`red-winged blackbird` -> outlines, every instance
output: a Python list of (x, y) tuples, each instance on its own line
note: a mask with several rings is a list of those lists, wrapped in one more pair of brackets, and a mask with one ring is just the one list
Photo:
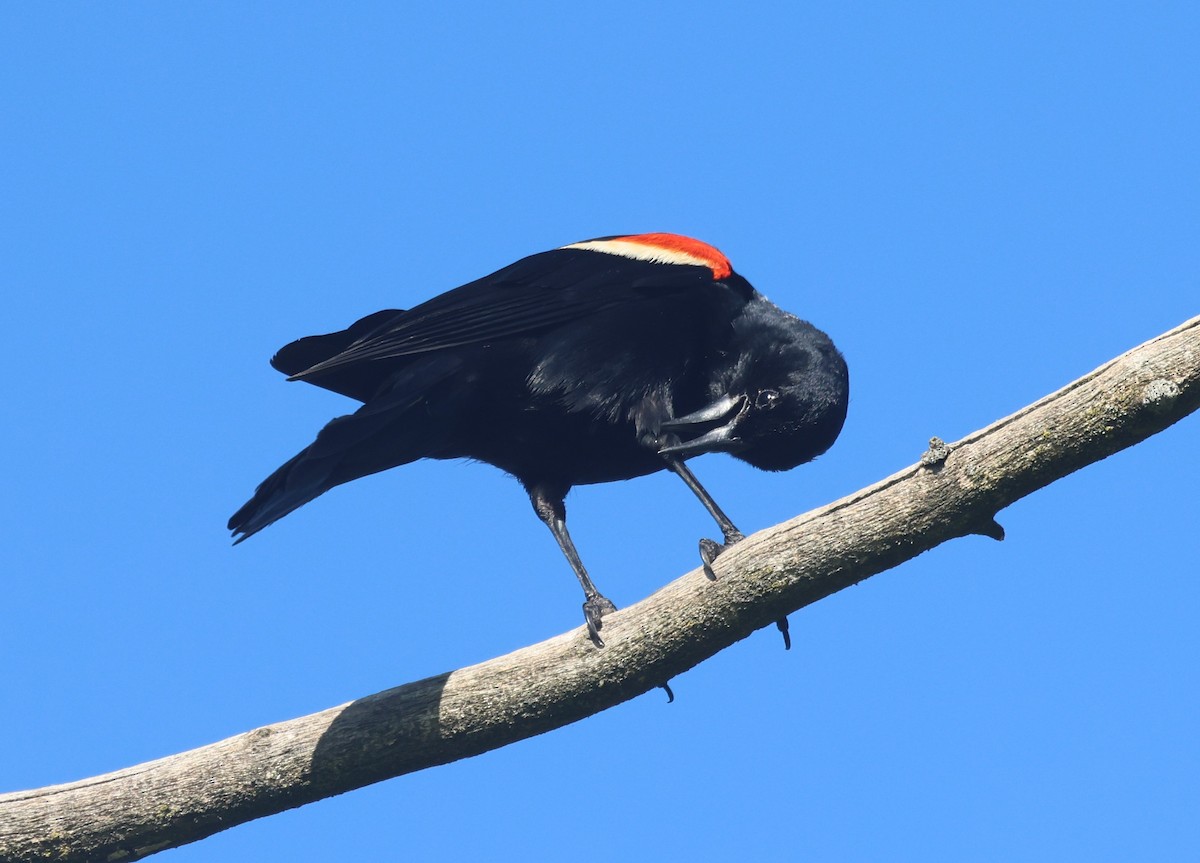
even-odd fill
[[(239, 542), (337, 485), (422, 458), (468, 458), (493, 464), (522, 482), (539, 517), (551, 530), (585, 592), (584, 611), (590, 637), (600, 647), (601, 616), (615, 608), (591, 582), (566, 528), (564, 496), (575, 485), (623, 480), (667, 469), (679, 475), (717, 521), (727, 545), (743, 538), (683, 462), (701, 453), (726, 452), (762, 470), (786, 470), (811, 460), (830, 448), (842, 429), (848, 402), (848, 371), (843, 357), (824, 333), (774, 305), (752, 287), (717, 249), (694, 239), (665, 233), (602, 237), (531, 256), (412, 308), (376, 312), (339, 332), (300, 339), (282, 348), (270, 361), (274, 369), (365, 403), (354, 414), (333, 419), (310, 445), (269, 476), (227, 524)], [(701, 540), (706, 571), (723, 545)]]

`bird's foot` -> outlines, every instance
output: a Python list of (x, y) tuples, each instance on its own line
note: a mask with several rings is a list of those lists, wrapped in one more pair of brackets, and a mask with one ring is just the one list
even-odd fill
[(744, 539), (744, 535), (736, 531), (725, 533), (725, 544), (720, 544), (713, 540), (704, 538), (699, 541), (699, 549), (704, 571), (709, 580), (716, 581), (716, 575), (712, 567), (713, 563), (718, 555), (734, 544)]
[(597, 648), (603, 648), (605, 644), (598, 631), (603, 627), (602, 617), (606, 614), (616, 611), (616, 606), (603, 595), (597, 593), (588, 597), (582, 605), (590, 639)]

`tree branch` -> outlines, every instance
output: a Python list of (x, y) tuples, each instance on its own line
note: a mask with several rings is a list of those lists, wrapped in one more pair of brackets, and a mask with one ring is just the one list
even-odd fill
[(406, 773), (478, 754), (568, 724), (644, 693), (784, 615), (911, 558), (947, 540), (972, 533), (1003, 538), (994, 513), (1039, 488), (1168, 427), (1200, 406), (1200, 320), (1199, 316), (1125, 354), (1032, 405), (951, 445), (934, 439), (921, 461), (855, 494), (750, 537), (720, 556), (715, 583), (695, 569), (637, 604), (605, 618), (605, 650), (594, 649), (582, 628), (484, 663), (411, 683), (315, 714), (260, 728), (195, 750), (74, 783), (0, 795), (0, 860), (125, 861), (191, 842), (240, 823)]

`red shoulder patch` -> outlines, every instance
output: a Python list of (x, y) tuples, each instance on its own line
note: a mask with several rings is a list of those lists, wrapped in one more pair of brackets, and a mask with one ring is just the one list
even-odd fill
[(660, 263), (707, 266), (717, 280), (728, 277), (733, 271), (731, 263), (718, 249), (701, 241), (681, 235), (660, 232), (619, 236), (580, 242), (561, 247), (565, 249), (582, 249)]

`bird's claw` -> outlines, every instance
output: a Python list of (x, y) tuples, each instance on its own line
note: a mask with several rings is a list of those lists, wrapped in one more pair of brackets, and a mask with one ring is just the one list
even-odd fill
[(598, 631), (603, 627), (602, 617), (606, 614), (616, 611), (616, 606), (603, 595), (596, 594), (587, 598), (582, 606), (590, 639), (597, 648), (603, 648), (605, 644)]
[(709, 580), (716, 580), (715, 574), (712, 568), (712, 564), (724, 547), (709, 538), (703, 538), (699, 540), (699, 551), (705, 573)]
[(720, 544), (711, 539), (703, 538), (699, 541), (699, 551), (702, 561), (704, 571), (709, 580), (717, 580), (712, 565), (718, 555), (734, 544), (745, 538), (740, 532), (732, 532), (725, 535), (725, 544)]
[(791, 650), (791, 639), (789, 629), (789, 623), (788, 618), (785, 616), (776, 621), (776, 625), (783, 637), (785, 650)]

